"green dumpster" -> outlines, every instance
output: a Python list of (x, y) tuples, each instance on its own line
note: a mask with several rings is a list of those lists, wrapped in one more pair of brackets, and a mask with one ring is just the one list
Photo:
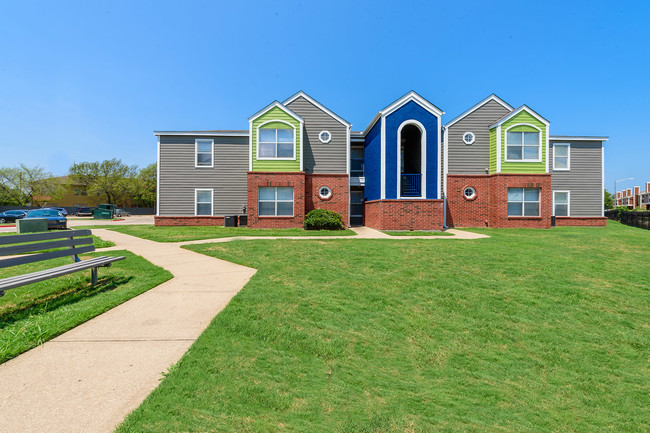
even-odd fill
[(115, 210), (117, 205), (109, 204), (100, 204), (93, 212), (93, 219), (113, 219)]

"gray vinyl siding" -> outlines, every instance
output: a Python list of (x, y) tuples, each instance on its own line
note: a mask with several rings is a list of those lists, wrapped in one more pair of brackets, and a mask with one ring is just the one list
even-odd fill
[[(304, 98), (300, 96), (286, 106), (304, 119), (305, 132), (303, 146), (303, 166), (306, 173), (347, 173), (346, 157), (347, 153), (347, 127), (319, 108)], [(319, 133), (324, 130), (330, 131), (332, 138), (329, 143), (322, 143), (319, 138)]]
[[(249, 165), (249, 137), (222, 137), (160, 136), (160, 193), (159, 216), (195, 216), (195, 189), (213, 189), (213, 216), (221, 216), (231, 214), (240, 214), (247, 201), (247, 173)], [(214, 168), (195, 168), (195, 138), (214, 139)]]
[(559, 143), (570, 143), (570, 171), (553, 171), (553, 161), (554, 149), (552, 145), (556, 142), (551, 141), (549, 152), (549, 167), (552, 173), (551, 181), (552, 191), (570, 191), (570, 217), (596, 217), (601, 216), (603, 207), (602, 158), (603, 147), (601, 142), (587, 142), (555, 141)]
[[(448, 174), (467, 174), (482, 175), (487, 174), (490, 163), (489, 126), (511, 111), (494, 100), (491, 100), (453, 125), (448, 130)], [(476, 141), (471, 145), (466, 145), (462, 138), (465, 132), (474, 132)]]

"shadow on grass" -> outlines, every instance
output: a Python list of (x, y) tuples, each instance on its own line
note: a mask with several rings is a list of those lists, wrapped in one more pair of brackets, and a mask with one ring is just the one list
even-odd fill
[(86, 283), (78, 284), (63, 291), (32, 300), (26, 304), (11, 310), (0, 313), (0, 329), (33, 315), (41, 314), (53, 311), (65, 306), (70, 305), (105, 292), (111, 291), (129, 282), (134, 277), (120, 276), (107, 276), (109, 277), (100, 278), (95, 286)]

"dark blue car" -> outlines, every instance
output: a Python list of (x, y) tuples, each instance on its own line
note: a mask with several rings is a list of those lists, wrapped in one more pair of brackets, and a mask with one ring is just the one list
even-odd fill
[(25, 219), (46, 219), (48, 224), (48, 229), (67, 229), (67, 220), (58, 210), (52, 209), (37, 209), (35, 210), (30, 210), (24, 218)]
[(17, 210), (10, 210), (0, 213), (0, 223), (14, 222), (18, 219), (20, 219), (24, 218), (27, 213), (27, 211)]

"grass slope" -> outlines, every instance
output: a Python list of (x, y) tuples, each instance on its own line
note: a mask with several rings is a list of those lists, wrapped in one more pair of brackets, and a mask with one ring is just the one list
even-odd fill
[[(0, 299), (0, 363), (4, 362), (136, 296), (158, 285), (172, 277), (170, 273), (127, 251), (113, 251), (81, 255), (82, 258), (103, 255), (126, 256), (125, 260), (114, 263), (111, 267), (98, 269), (99, 282), (95, 287), (90, 285), (90, 270), (80, 272), (9, 290)], [(8, 268), (0, 269), (0, 278), (12, 276), (70, 263), (70, 258), (63, 258)]]
[(269, 241), (195, 245), (188, 249), (257, 268), (259, 272), (212, 323), (144, 403), (125, 420), (118, 432), (218, 431), (223, 432), (454, 432), (478, 431), (499, 432), (647, 432), (650, 428), (650, 337), (649, 288), (650, 232), (610, 222), (607, 228), (558, 227), (551, 230), (480, 229), (493, 238), (474, 241), (415, 240), (403, 243), (386, 240)]

